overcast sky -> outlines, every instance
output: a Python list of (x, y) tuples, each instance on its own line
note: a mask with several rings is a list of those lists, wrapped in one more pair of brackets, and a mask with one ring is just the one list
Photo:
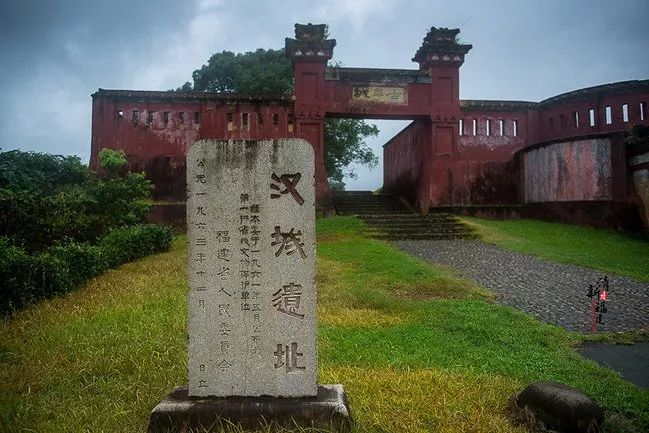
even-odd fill
[[(462, 42), (474, 44), (461, 69), (460, 96), (464, 99), (508, 99), (537, 101), (573, 89), (624, 80), (649, 78), (649, 34), (647, 30), (648, 0), (439, 1), (335, 0), (305, 1), (167, 0), (0, 0), (0, 147), (63, 154), (76, 154), (87, 160), (90, 153), (91, 94), (100, 88), (165, 90), (179, 86), (214, 53), (224, 50), (240, 52), (263, 48), (282, 48), (286, 36), (292, 37), (294, 22), (328, 23), (331, 37), (337, 39), (334, 59), (352, 67), (417, 68), (410, 60), (430, 27), (460, 27)], [(348, 181), (348, 189), (374, 189), (382, 185), (382, 166), (371, 172), (360, 168), (358, 181)], [(369, 143), (381, 157), (381, 145), (408, 123), (396, 121), (377, 121), (382, 133)]]

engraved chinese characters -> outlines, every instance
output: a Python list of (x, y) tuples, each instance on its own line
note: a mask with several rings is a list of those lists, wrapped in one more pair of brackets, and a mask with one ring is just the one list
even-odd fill
[(314, 159), (311, 145), (304, 140), (288, 139), (273, 141), (235, 141), (201, 140), (194, 143), (187, 155), (187, 179), (188, 189), (187, 212), (189, 255), (188, 260), (189, 306), (189, 389), (192, 396), (314, 396), (316, 392), (317, 354), (316, 350), (315, 223)]

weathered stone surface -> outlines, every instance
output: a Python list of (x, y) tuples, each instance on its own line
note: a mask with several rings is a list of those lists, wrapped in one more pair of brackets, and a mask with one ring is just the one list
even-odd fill
[(613, 188), (612, 143), (610, 138), (605, 138), (592, 138), (553, 143), (527, 151), (522, 154), (524, 175), (523, 193), (525, 203), (564, 201), (599, 200), (613, 200)]
[(599, 431), (604, 418), (602, 408), (582, 392), (567, 385), (551, 382), (540, 382), (528, 385), (519, 395), (517, 399), (517, 405), (521, 408), (527, 408), (531, 411), (550, 428), (560, 432), (573, 433), (584, 433)]
[(199, 140), (192, 145), (187, 155), (187, 181), (188, 189), (187, 212), (189, 252), (188, 261), (189, 296), (189, 396), (258, 396), (299, 397), (316, 395), (317, 354), (316, 349), (315, 226), (314, 157), (312, 146), (303, 139), (265, 141)]
[(177, 387), (158, 404), (151, 413), (148, 429), (149, 433), (161, 433), (219, 431), (221, 427), (233, 424), (239, 425), (245, 429), (253, 429), (270, 425), (280, 430), (282, 426), (295, 426), (312, 427), (334, 432), (347, 432), (351, 429), (352, 421), (349, 411), (348, 399), (341, 385), (320, 385), (316, 397), (290, 398), (263, 397), (197, 398), (190, 398), (186, 387)]

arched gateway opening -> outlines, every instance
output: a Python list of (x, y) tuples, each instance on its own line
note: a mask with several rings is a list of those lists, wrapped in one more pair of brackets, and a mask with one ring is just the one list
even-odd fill
[(398, 193), (408, 198), (420, 209), (426, 211), (433, 204), (443, 203), (448, 186), (443, 176), (435, 175), (445, 171), (444, 167), (454, 161), (459, 113), (459, 68), (471, 46), (457, 43), (458, 29), (431, 29), (412, 60), (420, 64), (417, 70), (326, 67), (327, 61), (332, 58), (336, 40), (326, 38), (326, 25), (295, 25), (295, 39), (287, 38), (285, 49), (294, 66), (295, 90), (294, 114), (296, 121), (296, 133), (313, 144), (316, 155), (316, 187), (317, 201), (322, 208), (331, 207), (331, 193), (327, 184), (324, 162), (324, 118), (329, 116), (383, 119), (414, 120), (401, 139), (388, 144), (384, 151), (384, 191)]

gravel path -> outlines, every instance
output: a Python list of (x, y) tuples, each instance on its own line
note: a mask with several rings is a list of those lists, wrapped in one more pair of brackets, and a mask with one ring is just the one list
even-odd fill
[[(423, 259), (455, 269), (460, 274), (475, 281), (493, 292), (497, 302), (519, 308), (543, 321), (561, 326), (571, 331), (590, 332), (590, 299), (586, 296), (589, 283), (595, 283), (605, 272), (572, 265), (550, 262), (531, 256), (504, 250), (494, 245), (474, 240), (439, 241), (402, 241), (394, 242), (399, 248)], [(608, 312), (604, 316), (604, 324), (598, 324), (598, 331), (620, 331), (649, 327), (649, 283), (642, 283), (629, 278), (608, 274), (610, 282), (609, 297), (607, 304)]]

